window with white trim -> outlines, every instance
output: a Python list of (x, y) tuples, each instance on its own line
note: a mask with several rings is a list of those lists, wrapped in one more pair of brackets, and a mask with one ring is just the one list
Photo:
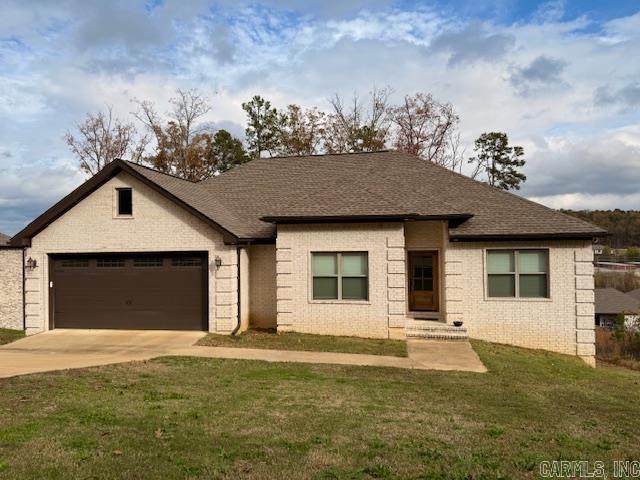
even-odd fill
[(493, 298), (549, 298), (549, 251), (544, 249), (523, 249), (521, 250), (487, 250), (486, 262), (487, 280), (487, 296)]
[(368, 300), (368, 252), (314, 252), (311, 259), (312, 267), (312, 299), (317, 300)]

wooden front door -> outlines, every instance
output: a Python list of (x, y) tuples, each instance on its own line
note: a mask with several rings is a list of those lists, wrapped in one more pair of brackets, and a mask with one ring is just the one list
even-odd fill
[(420, 252), (409, 252), (409, 306), (411, 311), (438, 311), (438, 253), (435, 251), (422, 251)]

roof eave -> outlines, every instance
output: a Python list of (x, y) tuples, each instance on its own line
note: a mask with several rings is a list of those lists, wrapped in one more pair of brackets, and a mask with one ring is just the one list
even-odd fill
[(517, 241), (540, 240), (551, 240), (555, 239), (568, 240), (591, 240), (598, 237), (606, 236), (608, 232), (562, 232), (558, 233), (537, 233), (497, 234), (484, 234), (458, 235), (454, 234), (450, 235), (450, 241), (455, 242), (469, 242), (492, 241)]
[(329, 223), (353, 223), (376, 222), (394, 222), (428, 220), (447, 220), (452, 223), (459, 224), (473, 217), (473, 214), (451, 214), (423, 215), (415, 213), (409, 213), (405, 214), (367, 215), (324, 215), (302, 216), (265, 216), (260, 218), (261, 221), (277, 224), (306, 224)]

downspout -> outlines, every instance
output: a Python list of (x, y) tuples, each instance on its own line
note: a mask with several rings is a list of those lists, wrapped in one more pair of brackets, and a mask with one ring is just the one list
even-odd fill
[(231, 333), (232, 336), (235, 336), (241, 327), (241, 277), (241, 264), (240, 266), (241, 258), (241, 246), (238, 246), (237, 249), (237, 324)]
[(21, 267), (22, 274), (22, 297), (23, 309), (23, 331), (27, 332), (26, 331), (26, 277), (25, 272), (26, 252), (26, 248), (22, 248), (22, 269)]

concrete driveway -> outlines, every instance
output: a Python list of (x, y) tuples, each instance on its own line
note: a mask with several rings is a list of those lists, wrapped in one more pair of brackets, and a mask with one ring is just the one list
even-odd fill
[(191, 346), (207, 332), (187, 331), (98, 330), (75, 330), (57, 329), (51, 331), (31, 336), (0, 347), (0, 378), (32, 373), (110, 364), (122, 362), (145, 360), (168, 354)]
[(97, 330), (56, 329), (52, 331), (34, 335), (0, 347), (0, 378), (32, 373), (79, 368), (125, 362), (146, 360), (161, 356), (177, 355), (213, 358), (255, 360), (274, 362), (292, 362), (390, 367), (429, 370), (452, 370), (474, 372), (487, 372), (485, 367), (468, 342), (462, 341), (411, 340), (407, 342), (409, 357), (402, 357), (326, 352), (296, 351), (218, 347), (193, 346), (206, 332), (182, 331)]

